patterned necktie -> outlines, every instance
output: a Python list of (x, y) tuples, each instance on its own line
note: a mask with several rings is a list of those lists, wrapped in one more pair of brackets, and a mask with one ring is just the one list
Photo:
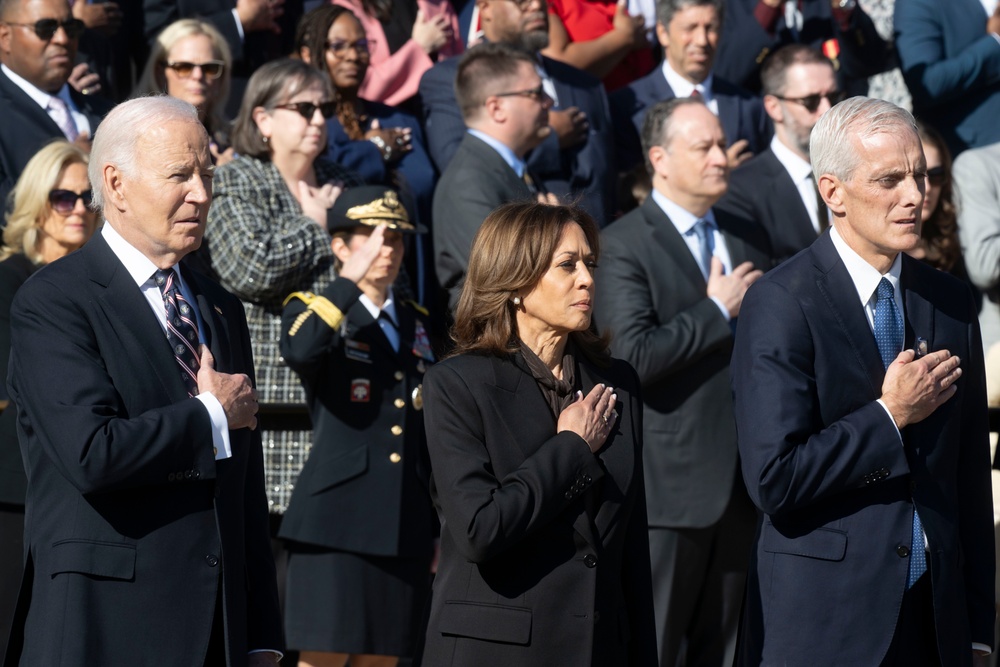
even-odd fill
[[(903, 341), (903, 322), (895, 302), (893, 288), (890, 282), (884, 276), (879, 282), (876, 292), (876, 302), (874, 320), (874, 328), (875, 338), (884, 367), (888, 367), (902, 349)], [(907, 588), (911, 587), (926, 570), (926, 554), (923, 528), (918, 514), (914, 506), (911, 535), (910, 557), (907, 584)]]
[(65, 101), (56, 96), (50, 98), (48, 107), (50, 111), (50, 116), (59, 127), (68, 140), (72, 142), (76, 140), (79, 134), (69, 109)]
[(539, 191), (528, 171), (526, 166), (522, 174), (522, 179), (532, 195), (537, 195)]
[(699, 246), (699, 251), (698, 260), (704, 276), (707, 280), (711, 267), (711, 259), (714, 253), (714, 236), (708, 222), (703, 219), (698, 219), (692, 229), (698, 240)]
[(167, 329), (167, 337), (177, 362), (181, 370), (181, 377), (190, 397), (198, 395), (197, 374), (199, 369), (198, 336), (192, 308), (180, 292), (174, 271), (170, 270), (157, 270), (154, 275), (154, 279), (163, 296)]

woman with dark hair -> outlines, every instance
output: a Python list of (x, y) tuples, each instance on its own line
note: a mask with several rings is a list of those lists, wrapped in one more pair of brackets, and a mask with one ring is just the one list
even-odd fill
[(640, 434), (642, 413), (638, 379), (628, 363), (609, 358), (606, 340), (597, 336), (592, 326), (594, 275), (600, 250), (596, 223), (582, 209), (532, 203), (502, 205), (485, 219), (474, 241), (452, 333), (456, 346), (455, 355), (429, 369), (424, 382), (425, 421), (432, 473), (431, 494), (441, 522), (441, 550), (424, 653), (424, 665), (549, 667), (553, 665), (653, 666), (656, 659)]
[[(327, 211), (344, 187), (360, 185), (360, 180), (350, 172), (319, 157), (326, 145), (326, 119), (333, 115), (334, 103), (328, 77), (300, 60), (286, 59), (266, 63), (252, 75), (230, 138), (239, 157), (217, 169), (213, 185), (214, 192), (202, 247), (196, 253), (196, 263), (217, 276), (224, 287), (244, 301), (255, 362), (259, 403), (306, 404), (300, 381), (281, 358), (279, 347), (282, 308), (285, 298), (294, 291), (320, 292), (335, 278), (334, 259), (326, 226)], [(266, 483), (271, 514), (282, 514), (311, 442), (310, 431), (263, 430)]]

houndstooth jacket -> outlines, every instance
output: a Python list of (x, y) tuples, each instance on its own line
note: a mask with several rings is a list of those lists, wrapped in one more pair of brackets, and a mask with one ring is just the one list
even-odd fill
[[(274, 164), (251, 157), (241, 156), (218, 169), (213, 184), (213, 200), (209, 214), (205, 238), (212, 269), (224, 287), (244, 302), (255, 361), (258, 399), (262, 403), (306, 403), (298, 376), (285, 365), (279, 350), (281, 317), (284, 298), (296, 291), (319, 292), (335, 278), (329, 233), (305, 215)], [(264, 431), (265, 474), (270, 508), (273, 513), (283, 513), (293, 486), (311, 445), (311, 432)], [(341, 181), (347, 187), (363, 184), (355, 174), (333, 163), (318, 159), (314, 162), (318, 183)]]

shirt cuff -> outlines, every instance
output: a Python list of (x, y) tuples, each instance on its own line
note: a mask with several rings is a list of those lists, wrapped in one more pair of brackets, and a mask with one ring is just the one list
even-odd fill
[(973, 650), (981, 651), (985, 655), (989, 655), (993, 652), (990, 646), (984, 644), (973, 642), (972, 645)]
[(774, 34), (778, 20), (781, 14), (781, 5), (774, 7), (770, 7), (761, 0), (759, 0), (755, 6), (753, 12), (754, 17), (761, 27), (770, 34)]
[(204, 404), (210, 416), (215, 460), (229, 459), (232, 455), (229, 433), (228, 422), (223, 407), (216, 397), (211, 392), (204, 392), (195, 397)]
[(713, 296), (709, 297), (720, 309), (722, 315), (727, 322), (731, 321), (731, 318), (728, 309), (724, 306), (722, 302), (719, 298)]
[(237, 10), (238, 9), (234, 8), (231, 10), (235, 21), (239, 36), (241, 41), (245, 40), (245, 35), (244, 30)]
[(280, 662), (281, 659), (283, 659), (284, 655), (282, 652), (276, 650), (270, 649), (257, 649), (248, 651), (248, 654), (253, 654), (257, 653), (268, 652), (273, 654), (277, 656), (277, 661), (275, 662)]
[(902, 443), (902, 439), (901, 434), (898, 427), (896, 426), (895, 421), (891, 413), (886, 405), (882, 399), (877, 399), (877, 403), (884, 409), (886, 413), (889, 417), (891, 423), (896, 431), (897, 435), (899, 438), (901, 445)]

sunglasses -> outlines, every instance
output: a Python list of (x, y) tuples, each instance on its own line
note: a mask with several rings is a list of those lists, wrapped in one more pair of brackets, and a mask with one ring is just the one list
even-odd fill
[(73, 191), (61, 189), (51, 190), (48, 196), (48, 200), (53, 209), (58, 213), (62, 215), (69, 215), (74, 209), (78, 200), (82, 200), (85, 206), (89, 208), (92, 201), (92, 190), (87, 190), (83, 192), (79, 193)]
[(363, 59), (369, 57), (373, 43), (367, 39), (360, 39), (353, 42), (349, 42), (340, 40), (336, 41), (329, 41), (325, 43), (325, 48), (339, 58), (344, 57), (350, 49), (354, 49), (358, 58)]
[(295, 111), (307, 120), (312, 120), (317, 108), (325, 119), (332, 118), (336, 112), (336, 102), (332, 101), (327, 101), (316, 104), (310, 102), (304, 101), (273, 105), (277, 109), (282, 109)]
[(496, 97), (517, 96), (526, 97), (539, 102), (543, 101), (547, 96), (541, 83), (537, 87), (530, 89), (499, 93), (494, 95)]
[(53, 37), (60, 27), (62, 27), (68, 39), (76, 39), (83, 33), (85, 26), (83, 21), (75, 18), (71, 18), (61, 22), (58, 19), (50, 18), (41, 19), (33, 23), (26, 23), (6, 22), (8, 25), (31, 28), (39, 39), (47, 41)]
[(164, 63), (163, 66), (172, 70), (182, 79), (190, 78), (195, 68), (200, 69), (206, 81), (213, 81), (217, 79), (222, 75), (225, 66), (222, 61), (209, 61), (202, 63), (195, 63), (183, 61), (173, 62)]
[(810, 113), (815, 113), (818, 109), (823, 99), (827, 100), (832, 107), (846, 98), (844, 91), (833, 91), (825, 94), (816, 94), (798, 98), (790, 98), (779, 96), (774, 96), (783, 101), (796, 103), (801, 105)]
[(940, 187), (944, 184), (946, 177), (944, 166), (939, 166), (927, 170), (927, 180), (930, 185), (936, 187)]

